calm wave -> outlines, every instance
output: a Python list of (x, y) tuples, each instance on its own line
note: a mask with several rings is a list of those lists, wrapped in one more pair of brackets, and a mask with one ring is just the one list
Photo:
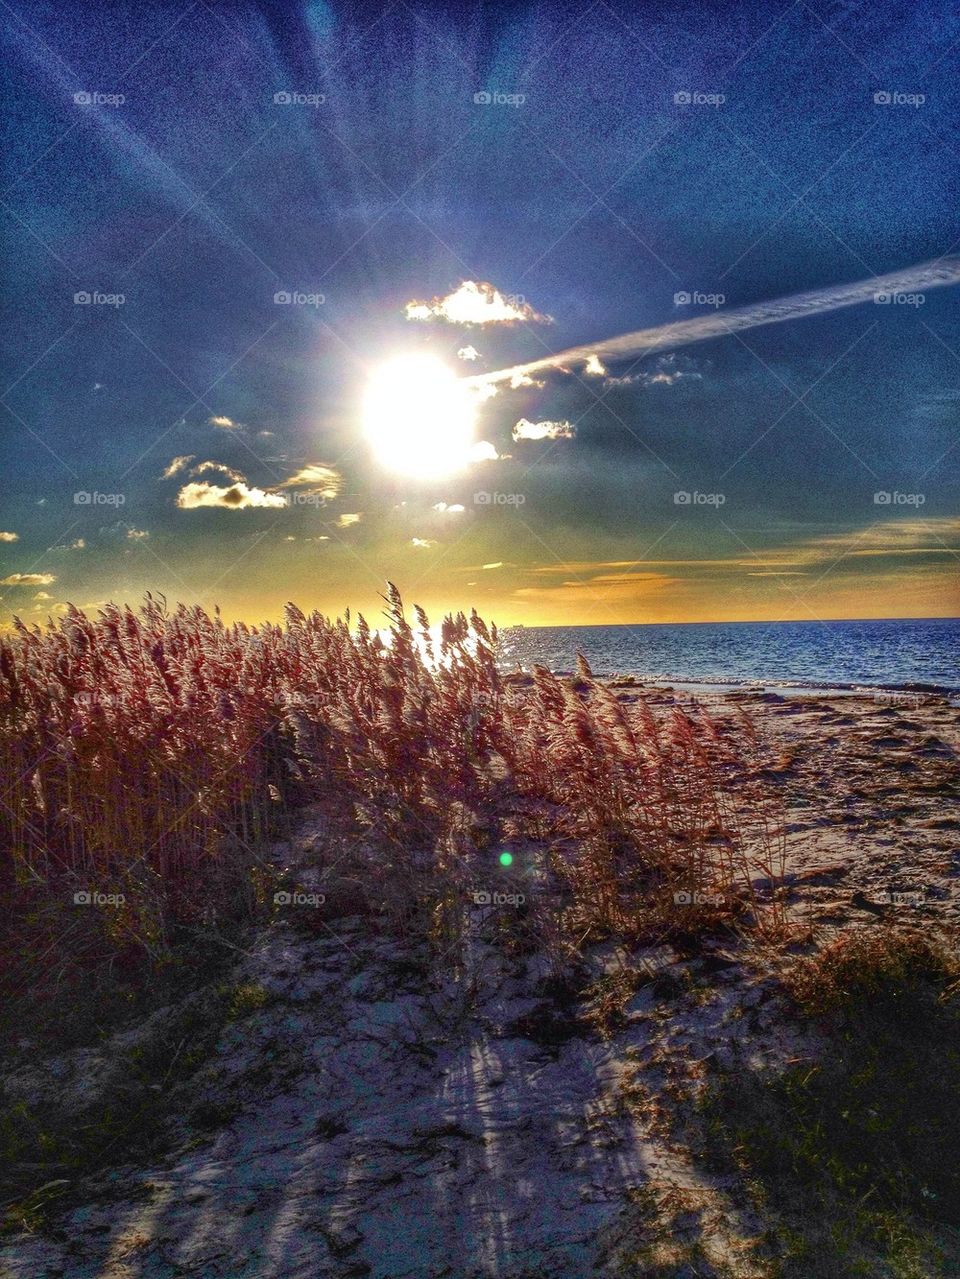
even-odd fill
[(926, 689), (954, 694), (960, 692), (960, 618), (813, 622), (665, 624), (617, 626), (510, 628), (503, 632), (500, 656), (503, 669), (528, 668), (536, 662), (558, 672), (572, 670), (578, 650), (583, 652), (597, 676), (626, 674), (661, 682), (844, 688), (866, 687)]

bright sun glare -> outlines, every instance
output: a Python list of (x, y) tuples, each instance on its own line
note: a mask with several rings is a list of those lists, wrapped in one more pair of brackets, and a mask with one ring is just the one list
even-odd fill
[(470, 460), (476, 415), (476, 398), (467, 385), (437, 357), (425, 354), (405, 354), (393, 358), (374, 371), (367, 388), (363, 411), (364, 431), (378, 461), (393, 471), (420, 478), (442, 477), (464, 469)]

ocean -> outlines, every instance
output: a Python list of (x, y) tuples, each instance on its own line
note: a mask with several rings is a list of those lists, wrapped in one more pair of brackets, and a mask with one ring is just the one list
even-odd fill
[(505, 671), (541, 664), (559, 673), (573, 670), (578, 650), (583, 653), (597, 676), (630, 675), (661, 684), (726, 687), (759, 686), (780, 691), (793, 689), (900, 689), (960, 694), (960, 619), (897, 619), (885, 620), (664, 624), (570, 627), (515, 627), (502, 630), (499, 661)]

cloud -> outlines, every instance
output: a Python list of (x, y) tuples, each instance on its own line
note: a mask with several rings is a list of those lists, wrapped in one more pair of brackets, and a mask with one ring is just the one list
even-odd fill
[(470, 462), (477, 462), (498, 460), (500, 455), (494, 445), (488, 441), (478, 441), (471, 448), (469, 458)]
[(433, 539), (425, 539), (417, 537), (413, 537), (411, 540), (414, 547), (423, 548), (429, 548), (437, 545), (437, 541)]
[(513, 428), (513, 440), (569, 439), (574, 437), (576, 432), (574, 426), (566, 420), (558, 421), (547, 420), (535, 422), (522, 418)]
[(314, 463), (305, 466), (280, 484), (280, 488), (308, 487), (310, 492), (328, 499), (335, 498), (342, 487), (342, 477), (335, 469), (327, 465)]
[(190, 475), (194, 477), (214, 471), (222, 474), (235, 483), (246, 483), (246, 477), (241, 473), (226, 465), (213, 460), (206, 460), (191, 469)]
[(14, 573), (0, 580), (0, 585), (29, 587), (34, 586), (47, 586), (56, 580), (56, 575), (31, 573), (24, 574)]
[(584, 373), (591, 376), (605, 376), (607, 371), (599, 359), (595, 354), (591, 354), (587, 359), (584, 366)]
[(605, 561), (565, 561), (540, 566), (531, 570), (534, 575), (543, 577), (583, 575), (597, 581), (611, 580), (620, 574), (607, 574), (602, 570), (657, 569), (677, 569), (709, 572), (714, 577), (719, 569), (739, 573), (745, 569), (748, 576), (806, 576), (811, 570), (865, 558), (957, 555), (960, 550), (960, 517), (941, 516), (923, 520), (915, 519), (887, 520), (859, 529), (817, 535), (758, 550), (755, 554), (746, 550), (725, 558), (659, 558)]
[(213, 485), (205, 481), (187, 483), (177, 494), (176, 505), (182, 509), (195, 509), (205, 507), (213, 507), (234, 510), (254, 508), (282, 508), (287, 506), (285, 497), (255, 487), (251, 488), (244, 482), (237, 483), (228, 488)]
[(484, 570), (494, 570), (502, 568), (506, 565), (501, 561), (497, 562), (486, 563), (480, 566)]
[(462, 513), (466, 510), (462, 504), (457, 503), (451, 504), (442, 501), (433, 505), (432, 509), (440, 513), (445, 513), (449, 514)]
[(37, 601), (45, 601), (50, 600), (54, 597), (45, 591), (38, 591), (33, 598)]
[(208, 420), (209, 424), (215, 427), (226, 429), (238, 429), (240, 424), (235, 422), (227, 416), (221, 415), (213, 415)]
[(82, 550), (86, 548), (86, 543), (85, 539), (81, 537), (74, 540), (67, 548), (73, 550)]
[(523, 373), (516, 373), (510, 380), (509, 384), (511, 389), (517, 389), (530, 387), (540, 389), (542, 389), (546, 384), (544, 380), (535, 379)]
[(445, 297), (437, 297), (429, 302), (412, 301), (406, 304), (406, 317), (411, 320), (426, 321), (438, 319), (455, 324), (512, 324), (520, 322), (551, 323), (550, 317), (539, 314), (518, 295), (503, 295), (490, 284), (485, 282), (464, 281), (456, 290)]
[(467, 361), (476, 361), (479, 357), (479, 353), (471, 344), (457, 350), (457, 355), (459, 359)]
[(181, 455), (173, 458), (163, 472), (160, 478), (164, 480), (172, 478), (181, 471), (191, 462), (194, 460), (195, 455)]
[(655, 361), (653, 371), (644, 370), (634, 374), (628, 374), (620, 377), (612, 376), (605, 379), (608, 387), (636, 385), (646, 386), (661, 385), (672, 385), (684, 379), (702, 380), (702, 373), (693, 368), (693, 361), (688, 357), (670, 354), (659, 358)]
[(960, 283), (960, 258), (942, 257), (897, 272), (731, 309), (722, 308), (716, 313), (620, 335), (602, 342), (579, 346), (521, 365), (507, 367), (481, 376), (488, 381), (509, 381), (517, 374), (561, 367), (593, 356), (608, 361), (640, 355), (649, 350), (670, 348), (724, 336), (733, 332), (820, 314), (876, 300), (879, 294), (916, 293)]
[(19, 536), (16, 532), (0, 531), (0, 543), (11, 543), (19, 540)]
[(359, 523), (362, 517), (362, 513), (343, 513), (337, 518), (336, 523), (337, 527), (344, 528), (350, 527)]
[(131, 541), (138, 542), (144, 541), (150, 537), (150, 532), (146, 530), (142, 530), (131, 526), (126, 530), (126, 538)]

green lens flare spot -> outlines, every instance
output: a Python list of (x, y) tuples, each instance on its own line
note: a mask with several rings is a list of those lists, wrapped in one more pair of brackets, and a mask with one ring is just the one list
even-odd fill
[(499, 861), (502, 866), (507, 867), (513, 863), (513, 855), (509, 852), (502, 852), (499, 857)]

